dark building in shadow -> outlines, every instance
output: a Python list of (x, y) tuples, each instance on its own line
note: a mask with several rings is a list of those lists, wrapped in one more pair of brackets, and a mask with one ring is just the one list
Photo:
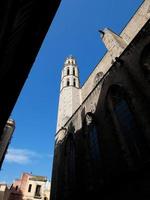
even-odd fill
[[(108, 51), (94, 70), (80, 90), (81, 100), (74, 113), (66, 118), (65, 113), (60, 113), (58, 120), (63, 120), (62, 127), (58, 127), (58, 131), (55, 138), (55, 148), (53, 166), (51, 194), (51, 200), (99, 199), (106, 200), (110, 199), (124, 200), (132, 198), (136, 199), (140, 198), (145, 200), (150, 198), (150, 107), (149, 103), (150, 99), (150, 19), (150, 1), (145, 0), (138, 10), (129, 22), (120, 35), (118, 35), (108, 29), (104, 29), (104, 31), (100, 31), (102, 39), (106, 46)], [(59, 112), (62, 112), (61, 107), (63, 106), (67, 109), (71, 109), (72, 102), (69, 104), (67, 99), (61, 97), (59, 104)], [(61, 87), (61, 94), (64, 89), (69, 91), (69, 87), (75, 87), (70, 81), (64, 88)], [(74, 64), (73, 62), (64, 65), (63, 74), (66, 67), (71, 71)], [(71, 74), (65, 74), (69, 80)], [(70, 98), (69, 94), (66, 98)], [(67, 108), (66, 101), (69, 106)]]
[(14, 106), (31, 68), (45, 36), (57, 10), (61, 0), (12, 0), (2, 0), (0, 8), (0, 22), (1, 26), (0, 31), (0, 98), (0, 132), (2, 133), (3, 129), (10, 114)]

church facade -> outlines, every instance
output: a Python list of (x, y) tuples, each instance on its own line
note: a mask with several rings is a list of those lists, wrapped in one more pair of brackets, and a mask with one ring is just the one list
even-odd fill
[(57, 131), (55, 138), (55, 147), (52, 177), (51, 196), (51, 200), (55, 200), (96, 199), (97, 197), (103, 199), (126, 199), (132, 196), (135, 198), (148, 199), (150, 198), (150, 123), (150, 106), (149, 104), (150, 98), (150, 37), (150, 0), (145, 0), (123, 30), (119, 36), (109, 29), (105, 29), (99, 33), (108, 51), (81, 88), (80, 85), (78, 69), (76, 61), (74, 57), (70, 56), (66, 59), (62, 73), (58, 114)]

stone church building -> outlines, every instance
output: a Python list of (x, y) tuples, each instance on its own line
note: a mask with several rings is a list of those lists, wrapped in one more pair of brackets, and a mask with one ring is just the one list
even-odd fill
[(74, 56), (69, 56), (66, 60), (62, 72), (60, 94), (57, 127), (57, 132), (55, 138), (55, 145), (52, 177), (51, 196), (51, 200), (75, 200), (84, 199), (88, 200), (97, 199), (112, 199), (125, 200), (130, 197), (134, 199), (139, 198), (145, 200), (150, 198), (150, 0), (145, 0), (123, 30), (119, 36), (109, 28), (99, 32), (102, 40), (108, 50), (82, 87), (80, 85), (78, 67)]

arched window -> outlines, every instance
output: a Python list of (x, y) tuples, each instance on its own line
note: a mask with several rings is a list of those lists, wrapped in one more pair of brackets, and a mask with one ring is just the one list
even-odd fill
[(150, 80), (150, 44), (146, 46), (142, 52), (140, 60), (140, 63), (145, 76), (148, 80), (149, 82)]
[(67, 75), (71, 74), (70, 73), (70, 71), (68, 67), (67, 69)]
[(74, 77), (73, 82), (73, 86), (76, 86), (76, 79)]
[(75, 182), (76, 177), (75, 170), (76, 170), (75, 167), (75, 160), (76, 162), (75, 158), (76, 154), (75, 156), (76, 151), (75, 150), (75, 146), (74, 135), (75, 129), (72, 123), (73, 122), (71, 122), (68, 128), (68, 131), (67, 136), (65, 142), (65, 154), (64, 161), (66, 173), (66, 177), (65, 182), (66, 180), (65, 184), (68, 189), (73, 190)]
[(83, 144), (84, 152), (83, 161), (84, 159), (83, 165), (85, 165), (84, 167), (83, 176), (85, 177), (86, 181), (84, 184), (85, 184), (87, 188), (91, 188), (93, 190), (96, 186), (96, 182), (99, 181), (100, 178), (99, 173), (101, 165), (101, 159), (102, 159), (101, 155), (100, 146), (100, 142), (97, 129), (95, 117), (93, 113), (89, 112), (87, 112), (84, 118), (82, 131), (84, 140)]
[(100, 151), (99, 142), (98, 135), (95, 122), (94, 115), (93, 113), (89, 112), (88, 112), (85, 117), (86, 126), (87, 126), (86, 130), (87, 134), (86, 132), (88, 138), (88, 142), (89, 148), (90, 156), (92, 160), (96, 160), (95, 161), (100, 159)]
[(109, 90), (108, 95), (108, 104), (110, 111), (114, 113), (113, 114), (116, 120), (117, 124), (115, 124), (119, 129), (120, 135), (121, 133), (124, 139), (124, 142), (127, 148), (133, 162), (136, 163), (140, 161), (145, 158), (145, 157), (148, 152), (146, 141), (143, 134), (139, 128), (136, 121), (134, 113), (132, 112), (131, 105), (130, 101), (126, 92), (123, 88), (117, 85), (113, 85)]
[(75, 77), (75, 68), (73, 68), (73, 74)]
[(71, 85), (70, 84), (70, 82), (68, 78), (67, 80), (67, 86)]

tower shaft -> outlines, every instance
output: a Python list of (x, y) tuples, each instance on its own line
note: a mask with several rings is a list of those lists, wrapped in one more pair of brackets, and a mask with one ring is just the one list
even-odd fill
[(79, 74), (78, 69), (75, 58), (74, 58), (71, 56), (69, 56), (66, 60), (64, 64), (64, 66), (62, 70), (61, 82), (60, 91), (59, 103), (58, 112), (57, 127), (57, 131), (62, 127), (63, 127), (68, 120), (72, 115), (78, 107), (80, 104), (80, 89)]

